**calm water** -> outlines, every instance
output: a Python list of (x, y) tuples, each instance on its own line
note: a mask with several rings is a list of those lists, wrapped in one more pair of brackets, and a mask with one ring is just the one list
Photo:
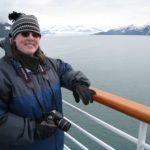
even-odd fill
[[(91, 85), (103, 90), (113, 93), (126, 98), (131, 99), (140, 103), (150, 106), (150, 96), (149, 92), (150, 86), (150, 70), (149, 66), (150, 62), (150, 52), (149, 48), (150, 42), (150, 36), (54, 36), (52, 37), (44, 37), (41, 41), (41, 46), (47, 56), (56, 58), (60, 58), (72, 65), (74, 69), (78, 70), (82, 70), (91, 81)], [(139, 125), (137, 120), (133, 119), (114, 110), (108, 108), (102, 105), (95, 103), (89, 106), (85, 106), (81, 103), (77, 104), (75, 103), (71, 92), (63, 89), (63, 98), (77, 106), (91, 113), (109, 123), (129, 133), (136, 137), (138, 136), (138, 129)], [(106, 130), (100, 126), (96, 125), (92, 122), (86, 118), (81, 116), (73, 110), (65, 106), (64, 111), (65, 115), (73, 119), (83, 127), (87, 129), (98, 137), (103, 140), (107, 143), (113, 146), (118, 150), (133, 150), (137, 148), (131, 143), (117, 136), (111, 132)], [(93, 142), (87, 139), (76, 130), (73, 127), (70, 131), (70, 134), (79, 138), (79, 140), (90, 147), (90, 149), (96, 149), (104, 150)], [(72, 144), (67, 138), (66, 143), (73, 149), (79, 149)], [(147, 142), (150, 143), (150, 131), (148, 131), (148, 135)]]

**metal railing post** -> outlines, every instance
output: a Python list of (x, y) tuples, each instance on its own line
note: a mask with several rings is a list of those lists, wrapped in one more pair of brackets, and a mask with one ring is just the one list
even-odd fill
[(148, 124), (141, 121), (140, 124), (139, 128), (138, 141), (137, 146), (137, 150), (144, 150), (144, 145), (143, 144), (145, 143), (147, 132)]

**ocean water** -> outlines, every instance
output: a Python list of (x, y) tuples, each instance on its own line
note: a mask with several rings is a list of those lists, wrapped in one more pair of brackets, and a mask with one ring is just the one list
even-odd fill
[[(59, 36), (43, 37), (41, 41), (41, 47), (47, 56), (55, 58), (60, 58), (66, 62), (70, 63), (75, 70), (80, 70), (91, 80), (91, 85), (100, 89), (120, 96), (125, 98), (130, 99), (139, 103), (150, 106), (150, 66), (149, 68), (150, 60), (150, 52), (149, 48), (150, 42), (150, 36), (112, 36), (92, 35), (90, 36)], [(139, 123), (137, 120), (127, 116), (114, 110), (102, 105), (95, 102), (91, 105), (85, 106), (82, 103), (76, 104), (73, 97), (71, 92), (62, 88), (63, 94), (63, 99), (64, 99), (70, 102), (74, 105), (84, 110), (93, 114), (97, 117), (134, 136), (138, 138), (138, 133)], [(64, 115), (79, 124), (98, 137), (118, 150), (132, 150), (137, 149), (135, 145), (128, 141), (107, 130), (99, 125), (95, 125), (92, 121), (84, 117), (67, 106), (64, 105)], [(72, 129), (68, 132), (75, 137), (90, 149), (95, 150), (104, 150), (104, 149), (81, 134), (77, 129), (71, 128)], [(75, 146), (70, 140), (66, 138), (66, 144), (74, 150), (79, 150), (79, 147)], [(147, 141), (150, 145), (150, 129), (148, 129)], [(4, 55), (2, 51), (0, 51), (0, 55)]]

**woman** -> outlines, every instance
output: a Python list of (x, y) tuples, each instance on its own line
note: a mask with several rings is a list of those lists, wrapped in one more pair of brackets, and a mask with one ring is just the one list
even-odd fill
[(27, 15), (20, 13), (14, 12), (9, 15), (9, 19), (14, 21), (13, 22), (10, 32), (10, 37), (7, 38), (0, 43), (1, 47), (5, 50), (5, 56), (0, 59), (0, 129), (0, 150), (59, 150), (63, 149), (64, 141), (64, 136), (63, 131), (69, 130), (60, 127), (52, 114), (57, 113), (62, 115), (62, 104), (61, 87), (64, 87), (68, 89), (73, 91), (73, 95), (78, 103), (80, 99), (80, 97), (85, 105), (86, 105), (93, 101), (91, 95), (91, 90), (87, 87), (89, 87), (89, 82), (87, 78), (79, 71), (74, 71), (70, 65), (66, 63), (59, 59), (54, 59), (46, 57), (40, 48), (39, 43), (41, 38), (41, 34), (38, 22), (35, 16), (31, 15)]

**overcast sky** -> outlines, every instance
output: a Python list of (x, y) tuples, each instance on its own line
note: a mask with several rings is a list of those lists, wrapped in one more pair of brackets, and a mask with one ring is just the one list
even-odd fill
[(0, 22), (8, 22), (8, 13), (15, 11), (23, 12), (27, 14), (34, 14), (39, 20), (41, 27), (45, 27), (59, 25), (81, 25), (88, 26), (103, 27), (107, 27), (124, 26), (132, 24), (139, 26), (150, 23), (150, 0), (1, 0), (0, 15)]

